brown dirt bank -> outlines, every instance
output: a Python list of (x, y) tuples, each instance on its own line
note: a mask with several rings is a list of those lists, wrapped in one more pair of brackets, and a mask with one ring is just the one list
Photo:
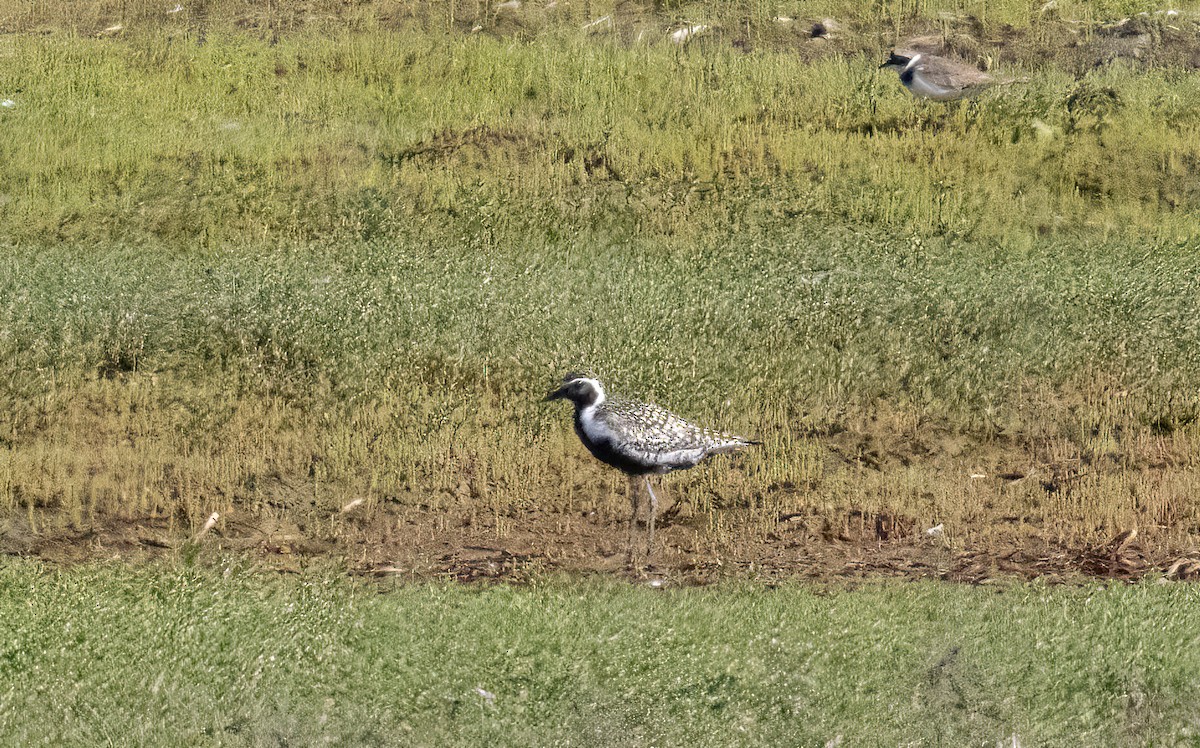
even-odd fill
[[(803, 471), (762, 472), (795, 456), (771, 444), (664, 478), (660, 492), (663, 504), (653, 559), (631, 572), (624, 563), (628, 505), (620, 477), (590, 457), (564, 424), (564, 433), (527, 450), (490, 453), (487, 459), (513, 461), (512, 471), (482, 470), (478, 461), (459, 456), (397, 479), (398, 465), (367, 466), (390, 473), (394, 489), (318, 479), (285, 461), (240, 465), (241, 482), (205, 482), (203, 473), (182, 483), (162, 482), (146, 488), (164, 494), (154, 501), (95, 501), (96, 486), (76, 486), (80, 501), (70, 502), (47, 486), (11, 475), (16, 501), (0, 515), (0, 553), (59, 563), (249, 554), (271, 570), (294, 571), (309, 563), (333, 563), (354, 572), (402, 579), (521, 580), (554, 571), (659, 577), (697, 585), (727, 579), (806, 579), (832, 582), (877, 577), (934, 578), (978, 584), (1003, 577), (1063, 581), (1092, 577), (1131, 580), (1157, 574), (1186, 578), (1200, 571), (1177, 561), (1200, 557), (1200, 514), (1194, 502), (1200, 479), (1197, 444), (1190, 430), (1122, 432), (1089, 429), (1074, 441), (1053, 433), (982, 437), (896, 416), (846, 419), (806, 436), (801, 452), (809, 464)], [(87, 463), (123, 475), (141, 463)], [(214, 509), (221, 518), (201, 537), (195, 536)], [(263, 436), (273, 444), (291, 437), (269, 428)], [(123, 485), (115, 474), (96, 485)], [(190, 486), (188, 497), (172, 497)]]
[(354, 573), (407, 580), (432, 579), (522, 581), (553, 571), (664, 579), (683, 584), (706, 584), (728, 579), (779, 580), (792, 579), (834, 583), (877, 578), (934, 579), (979, 584), (1005, 579), (1069, 582), (1095, 578), (1135, 581), (1147, 575), (1186, 580), (1200, 576), (1200, 557), (1194, 546), (1160, 539), (1162, 532), (1129, 530), (1102, 544), (1082, 545), (1051, 539), (1041, 528), (1007, 517), (985, 533), (919, 527), (904, 517), (853, 510), (834, 513), (800, 512), (768, 517), (758, 510), (724, 510), (712, 515), (683, 517), (667, 512), (652, 561), (627, 569), (624, 556), (625, 530), (624, 511), (490, 513), (480, 508), (433, 509), (385, 503), (372, 507), (361, 505), (337, 516), (302, 520), (228, 512), (213, 530), (195, 541), (173, 537), (169, 519), (103, 519), (86, 530), (31, 535), (27, 524), (13, 517), (0, 524), (0, 552), (62, 564), (117, 560), (138, 562), (171, 557), (216, 557), (225, 552), (255, 557), (267, 571), (297, 572), (306, 564), (335, 562)]

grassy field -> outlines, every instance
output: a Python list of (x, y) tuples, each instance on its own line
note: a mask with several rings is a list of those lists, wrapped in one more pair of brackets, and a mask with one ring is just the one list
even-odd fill
[(341, 576), (264, 577), (237, 561), (211, 569), (84, 567), (53, 574), (27, 563), (0, 565), (0, 741), (21, 745), (168, 744), (275, 745), (778, 745), (1188, 745), (1197, 739), (1194, 697), (1200, 645), (1194, 625), (1197, 591), (1188, 585), (978, 588), (937, 584), (872, 585), (852, 591), (745, 585), (699, 589), (655, 589), (595, 581), (543, 580), (525, 588), (415, 585), (385, 592), (348, 582)]
[[(1194, 253), (1185, 247), (1157, 249), (1052, 244), (1018, 258), (984, 259), (974, 247), (939, 241), (918, 244), (864, 232), (812, 234), (802, 230), (749, 246), (722, 242), (519, 245), (475, 253), (462, 243), (428, 246), (404, 241), (183, 253), (106, 246), (13, 248), (2, 261), (5, 410), (11, 415), (0, 459), (0, 504), (38, 528), (86, 527), (94, 515), (177, 516), (183, 532), (215, 510), (258, 510), (281, 497), (281, 482), (328, 514), (354, 499), (453, 506), (465, 499), (504, 513), (533, 506), (570, 512), (596, 505), (619, 479), (581, 461), (566, 411), (537, 402), (560, 371), (591, 367), (624, 392), (651, 397), (694, 416), (762, 436), (768, 444), (733, 471), (702, 471), (675, 481), (680, 496), (699, 508), (726, 506), (879, 508), (979, 532), (978, 504), (991, 500), (1074, 538), (1092, 540), (1139, 523), (1185, 539), (1200, 519), (1185, 498), (1196, 489), (1195, 457), (1200, 289)], [(1037, 483), (1019, 489), (971, 480), (968, 473), (1048, 470), (1047, 464), (1086, 473), (1077, 493), (1049, 504)], [(847, 459), (879, 459), (894, 469), (847, 478), (831, 444)]]
[[(1198, 552), (1200, 472), (1200, 16), (1134, 1), (622, 2), (288, 2), (95, 0), (0, 3), (0, 744), (443, 745), (1194, 745), (1198, 596), (1191, 585), (1152, 583), (1175, 559)], [(762, 448), (672, 478), (654, 566), (627, 572), (619, 564), (624, 481), (582, 451), (565, 410), (538, 401), (565, 370), (591, 371), (615, 390), (763, 440)], [(950, 108), (917, 102), (877, 66), (894, 43), (918, 33), (1016, 83)], [(865, 584), (849, 590), (844, 580), (887, 575), (980, 581), (1043, 575), (1029, 585)], [(1084, 573), (1143, 583), (1049, 585)], [(682, 45), (669, 34), (691, 23), (710, 27)], [(214, 510), (221, 519), (204, 537), (190, 541)], [(499, 576), (515, 586), (452, 583)]]
[[(133, 24), (118, 37), (82, 38), (75, 34), (6, 35), (0, 41), (0, 92), (15, 104), (4, 110), (0, 214), (10, 240), (104, 239), (215, 246), (231, 241), (340, 236), (372, 238), (424, 223), (455, 224), (486, 242), (529, 231), (626, 237), (693, 236), (730, 228), (754, 235), (763, 224), (809, 215), (826, 223), (878, 226), (900, 234), (965, 236), (1025, 247), (1037, 236), (1056, 233), (1180, 240), (1194, 235), (1200, 84), (1179, 65), (1146, 65), (1154, 49), (1199, 49), (1196, 22), (1188, 18), (1179, 31), (1147, 26), (1161, 40), (1138, 58), (1098, 31), (1093, 49), (1068, 31), (1044, 44), (1027, 34), (993, 53), (1029, 81), (994, 92), (977, 106), (948, 108), (918, 102), (877, 66), (896, 38), (880, 28), (838, 41), (789, 38), (789, 45), (747, 52), (717, 35), (681, 49), (658, 31), (652, 44), (592, 35), (561, 23), (528, 38), (500, 34), (305, 28), (277, 35)], [(1084, 73), (1037, 61), (1072, 44)]]
[[(733, 466), (680, 477), (671, 490), (700, 525), (716, 531), (723, 508), (750, 509), (761, 536), (785, 513), (898, 515), (911, 529), (943, 524), (958, 547), (984, 542), (999, 517), (1057, 541), (1086, 546), (1139, 526), (1143, 542), (1186, 551), (1194, 546), (1200, 405), (1199, 82), (1187, 72), (1200, 32), (1192, 12), (1166, 17), (1145, 3), (1060, 3), (1052, 14), (1017, 3), (845, 3), (524, 5), (517, 13), (478, 3), (194, 4), (174, 14), (152, 3), (81, 3), (68, 18), (56, 4), (34, 3), (0, 13), (0, 163), (0, 504), (4, 549), (25, 552), (26, 539), (91, 528), (102, 520), (158, 520), (173, 538), (192, 533), (214, 509), (231, 518), (300, 513), (326, 521), (345, 504), (480, 510), (517, 524), (531, 512), (619, 511), (618, 479), (583, 459), (564, 412), (535, 402), (561, 373), (576, 368), (599, 374), (619, 393), (652, 399), (697, 419), (761, 436), (766, 446)], [(1028, 78), (961, 107), (936, 107), (913, 99), (877, 64), (897, 38), (930, 31), (967, 59)], [(687, 20), (714, 27), (686, 45), (671, 44), (666, 33)], [(811, 39), (810, 21), (830, 15), (842, 20), (831, 39)], [(608, 14), (612, 26), (581, 27)]]

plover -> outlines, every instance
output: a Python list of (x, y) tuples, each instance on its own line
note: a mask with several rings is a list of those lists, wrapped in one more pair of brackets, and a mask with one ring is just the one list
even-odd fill
[(576, 433), (587, 448), (597, 459), (624, 472), (629, 478), (631, 509), (627, 546), (628, 560), (632, 563), (634, 530), (639, 504), (638, 477), (644, 478), (650, 501), (647, 529), (647, 556), (652, 550), (658, 501), (650, 483), (650, 476), (693, 467), (709, 455), (729, 452), (762, 442), (698, 426), (656, 405), (633, 401), (609, 399), (600, 380), (582, 375), (568, 374), (560, 387), (549, 393), (545, 400), (569, 399), (575, 405), (574, 422)]
[(910, 53), (902, 50), (892, 52), (889, 57), (879, 68), (897, 70), (902, 84), (914, 95), (937, 101), (951, 101), (970, 96), (997, 82), (993, 77), (966, 63), (923, 53)]

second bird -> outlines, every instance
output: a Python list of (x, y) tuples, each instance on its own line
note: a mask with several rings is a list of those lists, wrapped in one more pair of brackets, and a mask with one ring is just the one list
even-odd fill
[(562, 385), (547, 396), (546, 400), (569, 399), (575, 406), (574, 423), (577, 434), (589, 451), (600, 460), (624, 472), (630, 479), (629, 490), (632, 509), (629, 526), (628, 557), (632, 563), (634, 525), (639, 504), (638, 478), (643, 476), (650, 499), (647, 535), (647, 555), (652, 549), (658, 501), (650, 483), (649, 476), (693, 467), (709, 455), (728, 452), (760, 442), (698, 426), (656, 405), (640, 402), (608, 399), (601, 383), (594, 378), (571, 374), (564, 378)]
[(879, 67), (897, 71), (901, 82), (912, 94), (924, 98), (939, 101), (951, 101), (970, 96), (996, 82), (991, 76), (964, 62), (916, 52), (893, 51), (888, 59)]

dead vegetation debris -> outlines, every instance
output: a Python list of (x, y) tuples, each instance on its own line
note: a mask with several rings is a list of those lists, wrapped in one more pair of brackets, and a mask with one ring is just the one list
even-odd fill
[(107, 518), (91, 528), (48, 535), (22, 533), (10, 521), (0, 539), (0, 552), (64, 565), (113, 560), (140, 562), (171, 557), (239, 554), (256, 559), (264, 568), (285, 573), (296, 573), (304, 564), (333, 562), (356, 574), (407, 580), (503, 581), (519, 583), (552, 572), (662, 578), (674, 584), (708, 584), (729, 579), (772, 581), (794, 579), (836, 584), (879, 578), (933, 579), (972, 584), (1035, 579), (1064, 583), (1095, 579), (1134, 581), (1153, 574), (1170, 581), (1200, 580), (1200, 560), (1169, 544), (1145, 542), (1135, 527), (1096, 547), (1073, 547), (1018, 529), (975, 542), (930, 535), (908, 518), (883, 512), (847, 511), (839, 523), (816, 511), (779, 515), (769, 533), (737, 532), (759, 521), (740, 510), (724, 511), (731, 534), (725, 541), (715, 541), (697, 519), (678, 517), (659, 534), (663, 540), (650, 565), (634, 570), (626, 569), (622, 552), (625, 526), (619, 512), (593, 512), (581, 517), (538, 511), (509, 525), (466, 508), (451, 510), (384, 504), (321, 522), (296, 522), (279, 516), (225, 517), (200, 538), (174, 539), (169, 520)]
[(211, 34), (230, 29), (278, 42), (281, 36), (308, 30), (384, 28), (389, 30), (440, 29), (463, 35), (480, 35), (529, 42), (544, 34), (580, 31), (599, 42), (633, 46), (659, 43), (708, 49), (725, 47), (743, 52), (783, 51), (805, 60), (860, 55), (874, 58), (887, 48), (903, 44), (927, 53), (957, 57), (986, 70), (997, 67), (1055, 65), (1081, 75), (1094, 68), (1119, 62), (1148, 66), (1200, 67), (1200, 15), (1187, 11), (1167, 10), (1124, 17), (1071, 17), (1054, 3), (1047, 3), (1024, 25), (990, 22), (968, 13), (945, 12), (892, 18), (875, 10), (844, 17), (765, 14), (720, 7), (693, 7), (685, 17), (674, 4), (626, 0), (592, 14), (563, 2), (535, 2), (398, 4), (384, 0), (353, 2), (288, 2), (261, 4), (239, 0), (205, 1), (166, 9), (155, 3), (80, 3), (67, 15), (51, 4), (36, 4), (0, 19), (0, 33), (49, 34), (64, 32), (110, 40), (160, 30), (204, 44)]

